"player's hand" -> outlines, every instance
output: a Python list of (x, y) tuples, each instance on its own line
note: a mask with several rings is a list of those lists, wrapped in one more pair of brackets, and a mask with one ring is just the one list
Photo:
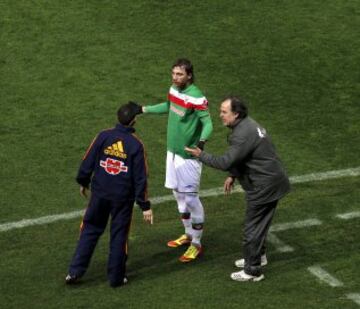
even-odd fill
[(233, 189), (235, 178), (228, 176), (230, 177), (227, 177), (224, 183), (224, 191), (225, 195), (226, 195), (230, 194), (232, 189)]
[(87, 188), (82, 186), (80, 186), (80, 195), (85, 198), (87, 198)]
[(143, 113), (143, 107), (136, 102), (133, 101), (129, 101), (128, 103), (132, 111), (135, 115)]
[(192, 148), (186, 147), (184, 148), (186, 152), (187, 152), (193, 156), (198, 158), (200, 155), (202, 151), (201, 149), (197, 147), (196, 148)]
[(153, 213), (151, 209), (148, 210), (144, 211), (143, 210), (143, 215), (144, 221), (150, 223), (152, 226), (153, 222)]

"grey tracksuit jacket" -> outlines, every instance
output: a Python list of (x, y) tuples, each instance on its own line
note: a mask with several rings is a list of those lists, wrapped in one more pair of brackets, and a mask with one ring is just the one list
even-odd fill
[(238, 120), (231, 128), (232, 131), (228, 139), (229, 147), (224, 155), (220, 156), (215, 156), (203, 151), (199, 157), (200, 161), (209, 166), (218, 169), (229, 172), (229, 175), (238, 179), (246, 194), (246, 198), (248, 202), (255, 205), (268, 203), (282, 198), (290, 189), (290, 185), (288, 177), (279, 158), (276, 153), (275, 147), (265, 129), (263, 128), (255, 121), (251, 117), (247, 116), (246, 118)]

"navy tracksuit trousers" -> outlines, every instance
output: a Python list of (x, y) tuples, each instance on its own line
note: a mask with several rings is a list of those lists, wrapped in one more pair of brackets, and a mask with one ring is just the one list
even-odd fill
[(97, 243), (100, 237), (106, 228), (109, 217), (111, 217), (110, 236), (110, 245), (107, 270), (109, 282), (111, 286), (117, 286), (122, 284), (126, 273), (127, 247), (128, 236), (132, 215), (134, 201), (119, 202), (100, 198), (92, 194), (89, 204), (84, 216), (81, 228), (80, 236), (75, 253), (72, 259), (69, 270), (69, 274), (79, 277), (83, 276), (87, 269), (91, 258)]

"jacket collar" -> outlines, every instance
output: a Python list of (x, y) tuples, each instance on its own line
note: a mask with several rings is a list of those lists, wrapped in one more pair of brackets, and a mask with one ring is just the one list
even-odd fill
[(241, 119), (236, 119), (229, 127), (230, 129), (234, 129), (239, 123), (245, 119), (246, 118), (239, 118)]
[(130, 126), (125, 126), (119, 123), (117, 124), (116, 124), (115, 128), (120, 131), (124, 133), (126, 133), (130, 134), (135, 132), (135, 128), (134, 128)]

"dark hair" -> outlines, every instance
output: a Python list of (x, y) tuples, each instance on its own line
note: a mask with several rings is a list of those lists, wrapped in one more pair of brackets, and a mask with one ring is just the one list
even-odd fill
[(238, 113), (238, 118), (243, 119), (247, 117), (248, 115), (248, 109), (244, 100), (244, 99), (241, 98), (237, 96), (229, 96), (225, 98), (224, 101), (229, 100), (230, 100), (231, 106), (231, 111), (234, 113)]
[(118, 121), (123, 125), (129, 125), (134, 119), (137, 114), (136, 113), (129, 103), (128, 103), (124, 105), (123, 105), (118, 109), (117, 113)]
[(189, 60), (185, 58), (180, 58), (175, 61), (176, 62), (172, 65), (172, 69), (175, 67), (180, 67), (184, 68), (187, 74), (190, 75), (191, 75), (191, 77), (189, 81), (190, 83), (194, 83), (195, 77), (193, 70), (194, 70), (193, 66), (190, 60)]

